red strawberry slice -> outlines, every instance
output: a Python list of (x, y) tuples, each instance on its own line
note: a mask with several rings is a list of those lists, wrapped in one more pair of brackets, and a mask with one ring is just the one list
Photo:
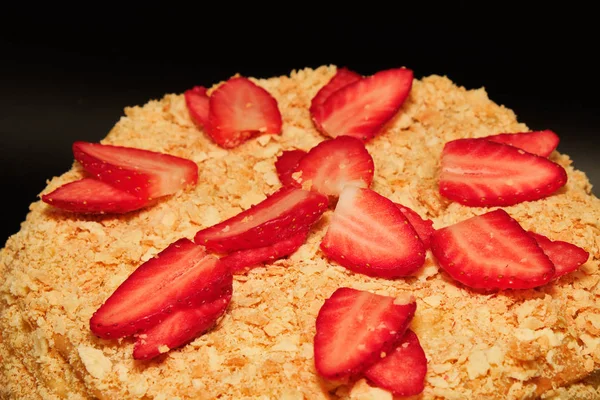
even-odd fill
[(339, 380), (353, 376), (361, 372), (380, 359), (382, 352), (390, 352), (402, 337), (414, 315), (416, 308), (416, 303), (413, 297), (407, 295), (397, 298), (379, 295), (364, 291), (344, 287), (336, 290), (329, 299), (325, 301), (318, 314), (316, 321), (316, 334), (314, 340), (314, 356), (316, 370), (323, 378), (334, 380)]
[(468, 206), (484, 207), (497, 206), (507, 206), (526, 201), (534, 201), (551, 195), (567, 182), (567, 175), (563, 167), (543, 157), (537, 156), (512, 146), (493, 142), (483, 139), (459, 139), (447, 143), (444, 148), (441, 161), (441, 171), (439, 179), (439, 192), (447, 198)]
[(226, 253), (239, 250), (259, 248), (267, 246), (306, 230), (319, 219), (328, 206), (328, 199), (321, 194), (292, 187), (284, 187), (257, 204), (235, 216), (213, 226), (199, 231), (194, 239), (197, 244), (202, 245), (213, 251)]
[(536, 131), (515, 133), (505, 133), (489, 136), (482, 138), (495, 142), (515, 146), (527, 152), (543, 157), (548, 157), (557, 147), (559, 143), (559, 137), (552, 130), (544, 130), (540, 131)]
[(371, 185), (374, 173), (374, 163), (363, 142), (355, 138), (347, 136), (341, 136), (334, 139), (325, 140), (314, 147), (299, 162), (296, 172), (301, 172), (301, 176), (297, 179), (296, 184), (306, 188), (310, 185), (310, 189), (329, 196), (338, 196), (347, 184), (366, 188)]
[(350, 84), (362, 79), (361, 75), (346, 68), (340, 68), (328, 83), (322, 87), (312, 100), (310, 110), (311, 114), (313, 114), (316, 108), (320, 106), (336, 91)]
[(199, 126), (205, 128), (207, 127), (209, 119), (209, 98), (206, 93), (207, 89), (201, 86), (197, 86), (184, 92), (184, 96), (189, 113), (193, 121)]
[(292, 150), (285, 151), (278, 157), (275, 163), (275, 167), (280, 181), (284, 186), (292, 185), (296, 184), (291, 175), (294, 173), (299, 163), (301, 158), (308, 154), (302, 150), (296, 149)]
[(433, 221), (426, 219), (421, 218), (420, 215), (413, 210), (408, 207), (398, 203), (395, 203), (396, 205), (407, 219), (413, 227), (421, 240), (425, 248), (426, 249), (430, 247), (430, 239), (431, 235), (435, 230), (433, 227)]
[(134, 359), (145, 360), (153, 358), (170, 350), (183, 346), (201, 335), (213, 327), (218, 319), (223, 315), (226, 310), (231, 298), (231, 286), (221, 297), (196, 307), (176, 310), (167, 316), (158, 324), (138, 335), (133, 352)]
[(442, 268), (454, 279), (472, 288), (493, 289), (526, 289), (543, 285), (551, 280), (555, 272), (555, 267), (533, 237), (522, 228), (519, 223), (502, 209), (497, 210), (473, 217), (450, 226), (434, 231), (431, 240), (431, 250)]
[(408, 96), (412, 86), (413, 76), (413, 70), (402, 68), (380, 71), (373, 75), (349, 84), (334, 92), (326, 99), (322, 105), (315, 107), (312, 113), (312, 118), (319, 130), (328, 136), (335, 137), (342, 135), (352, 136), (365, 141), (370, 139), (379, 133), (385, 123), (395, 116)]
[(574, 271), (588, 260), (589, 256), (589, 253), (583, 249), (573, 244), (562, 241), (553, 241), (543, 235), (531, 231), (527, 232), (534, 238), (543, 251), (549, 258), (555, 267), (555, 273), (553, 278), (557, 278), (561, 276)]
[(90, 322), (91, 331), (101, 338), (118, 338), (128, 336), (142, 330), (150, 328), (176, 309), (196, 306), (219, 297), (232, 279), (230, 272), (215, 256), (205, 254), (204, 248), (187, 239), (180, 239), (170, 245), (156, 256), (141, 265), (126, 279), (94, 314)]
[(135, 148), (77, 141), (73, 145), (73, 152), (76, 160), (80, 162), (86, 171), (96, 178), (113, 186), (118, 189), (126, 191), (146, 201), (174, 193), (188, 186), (196, 184), (198, 176), (198, 167), (193, 161), (167, 154)]
[(353, 186), (347, 186), (342, 193), (337, 204), (327, 232), (321, 243), (321, 248), (327, 257), (355, 272), (371, 276), (386, 278), (395, 278), (409, 275), (422, 266), (425, 260), (425, 249), (415, 230), (403, 214), (393, 202), (369, 189), (358, 188)]
[(400, 342), (390, 354), (365, 370), (365, 377), (374, 383), (376, 386), (389, 391), (396, 396), (409, 396), (416, 395), (422, 392), (424, 388), (424, 383), (427, 370), (427, 359), (416, 334), (412, 330), (407, 330)]
[(306, 240), (308, 233), (307, 229), (285, 239), (279, 241), (269, 246), (251, 249), (237, 251), (221, 258), (221, 260), (230, 270), (233, 274), (245, 272), (246, 268), (259, 265), (260, 263), (273, 261), (289, 255), (295, 252)]
[(148, 202), (127, 192), (118, 189), (106, 183), (90, 178), (86, 178), (80, 180), (68, 183), (61, 186), (50, 193), (42, 195), (42, 200), (47, 203), (55, 207), (65, 210), (80, 213), (91, 213), (95, 214), (116, 213), (118, 214), (125, 213), (145, 207)]
[(282, 125), (282, 117), (275, 98), (266, 90), (244, 77), (236, 77), (230, 79), (219, 87), (211, 94), (209, 102), (209, 128), (208, 133), (215, 143), (224, 148), (232, 148), (237, 146), (256, 135), (268, 133), (275, 134), (281, 133)]

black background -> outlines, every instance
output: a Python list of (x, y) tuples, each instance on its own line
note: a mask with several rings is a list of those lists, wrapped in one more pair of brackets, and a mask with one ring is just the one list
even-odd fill
[(600, 187), (599, 140), (595, 132), (600, 126), (598, 90), (597, 31), (590, 6), (575, 2), (553, 6), (546, 3), (522, 5), (505, 2), (428, 2), (414, 3), (338, 2), (332, 11), (323, 10), (323, 3), (281, 2), (268, 6), (253, 2), (241, 8), (233, 3), (195, 10), (180, 2), (155, 6), (148, 4), (128, 8), (97, 3), (62, 9), (29, 4), (17, 9), (3, 9), (0, 36), (0, 140), (2, 183), (1, 246), (9, 235), (17, 232), (31, 202), (36, 200), (47, 179), (67, 171), (73, 162), (71, 145), (74, 140), (100, 141), (123, 114), (123, 108), (162, 97), (166, 93), (180, 93), (194, 85), (211, 85), (236, 73), (258, 77), (289, 74), (290, 70), (329, 64), (348, 67), (364, 75), (392, 67), (405, 66), (414, 70), (417, 78), (431, 74), (445, 75), (469, 89), (485, 87), (492, 100), (511, 108), (532, 129), (552, 129), (562, 138), (558, 150), (571, 155), (576, 167), (587, 172), (593, 184)]

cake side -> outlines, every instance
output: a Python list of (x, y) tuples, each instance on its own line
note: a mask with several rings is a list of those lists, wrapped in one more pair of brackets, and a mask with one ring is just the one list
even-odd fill
[[(276, 398), (356, 398), (363, 391), (376, 391), (365, 384), (335, 388), (315, 375), (312, 354), (315, 317), (324, 300), (338, 287), (347, 286), (393, 296), (410, 291), (417, 299), (417, 311), (411, 327), (418, 335), (429, 361), (424, 398), (458, 398), (495, 396), (502, 392), (506, 398), (532, 398), (543, 393), (553, 396), (552, 386), (565, 387), (597, 370), (600, 362), (600, 311), (596, 300), (600, 278), (599, 200), (592, 195), (585, 173), (573, 170), (569, 157), (554, 152), (550, 158), (567, 168), (568, 186), (549, 198), (505, 208), (527, 229), (536, 229), (555, 240), (567, 240), (590, 251), (590, 259), (580, 270), (542, 288), (482, 296), (460, 286), (439, 270), (428, 251), (426, 264), (414, 277), (392, 281), (354, 274), (324, 259), (318, 248), (332, 211), (327, 211), (306, 242), (293, 256), (235, 278), (234, 293), (229, 309), (215, 329), (182, 348), (170, 352), (151, 362), (134, 361), (131, 356), (132, 340), (113, 341), (95, 339), (88, 326), (90, 316), (137, 266), (180, 237), (192, 238), (197, 231), (232, 216), (258, 202), (280, 187), (273, 163), (280, 151), (292, 148), (308, 150), (325, 138), (315, 130), (307, 110), (311, 99), (335, 72), (335, 66), (295, 71), (288, 77), (254, 80), (276, 97), (284, 120), (283, 134), (258, 137), (231, 151), (218, 148), (191, 122), (182, 95), (166, 95), (162, 100), (129, 109), (103, 142), (160, 151), (191, 159), (199, 165), (199, 184), (193, 189), (162, 200), (154, 207), (120, 217), (78, 216), (55, 210), (40, 202), (34, 203), (20, 232), (10, 238), (0, 254), (0, 270), (5, 279), (1, 287), (0, 357), (4, 363), (0, 383), (5, 398), (215, 398), (241, 398), (259, 395)], [(374, 190), (432, 219), (437, 229), (487, 211), (453, 204), (440, 196), (436, 184), (439, 157), (444, 143), (453, 139), (527, 130), (511, 111), (490, 101), (483, 89), (467, 91), (443, 77), (433, 76), (414, 81), (411, 95), (384, 133), (366, 145), (375, 162)], [(70, 171), (51, 180), (43, 193), (83, 176), (78, 164)], [(593, 393), (593, 386), (573, 385), (573, 393)], [(554, 394), (572, 393), (561, 389)]]

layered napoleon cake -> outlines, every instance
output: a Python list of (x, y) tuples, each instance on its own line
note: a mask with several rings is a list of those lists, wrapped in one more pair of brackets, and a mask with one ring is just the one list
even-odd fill
[(11, 236), (0, 253), (0, 398), (5, 399), (386, 399), (408, 397), (417, 399), (599, 399), (600, 336), (600, 205), (585, 174), (573, 168), (570, 157), (555, 150), (561, 132), (532, 131), (509, 109), (490, 100), (484, 89), (468, 90), (439, 75), (414, 80), (411, 70), (398, 68), (366, 76), (331, 65), (266, 79), (235, 76), (208, 89), (198, 88), (125, 109), (125, 114), (100, 143), (75, 142), (73, 168), (49, 180), (17, 233)]

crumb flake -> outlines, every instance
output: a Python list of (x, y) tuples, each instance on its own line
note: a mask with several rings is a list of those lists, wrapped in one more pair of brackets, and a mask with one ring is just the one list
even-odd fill
[(112, 370), (112, 363), (109, 358), (107, 358), (101, 350), (88, 346), (81, 345), (77, 349), (80, 358), (89, 374), (95, 378), (102, 380)]

